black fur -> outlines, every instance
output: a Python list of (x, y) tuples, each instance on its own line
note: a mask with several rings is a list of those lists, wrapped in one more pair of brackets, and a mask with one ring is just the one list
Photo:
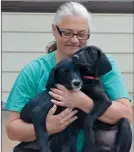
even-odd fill
[[(85, 141), (83, 149), (83, 152), (106, 152), (129, 152), (131, 146), (132, 140), (132, 134), (130, 125), (127, 119), (124, 118), (120, 120), (117, 124), (113, 125), (109, 125), (105, 123), (98, 121), (97, 118), (101, 116), (111, 105), (112, 103), (108, 97), (105, 93), (102, 85), (100, 79), (94, 80), (93, 80), (88, 77), (84, 77), (87, 76), (100, 77), (105, 74), (111, 71), (112, 69), (111, 65), (108, 59), (104, 53), (98, 48), (94, 46), (88, 46), (81, 49), (76, 53), (73, 56), (73, 60), (75, 64), (79, 67), (80, 73), (82, 77), (83, 83), (82, 91), (87, 95), (92, 98), (94, 102), (94, 106), (84, 120), (84, 127)], [(110, 137), (106, 138), (106, 136), (110, 131), (112, 132)], [(103, 131), (104, 135), (100, 134), (99, 130)], [(112, 136), (114, 136), (113, 140), (114, 141), (109, 141), (111, 140)], [(104, 140), (103, 145), (101, 145), (102, 140)], [(110, 143), (108, 142), (111, 142), (111, 145), (107, 145)], [(96, 143), (98, 140), (98, 146)], [(116, 133), (117, 130), (117, 135)]]

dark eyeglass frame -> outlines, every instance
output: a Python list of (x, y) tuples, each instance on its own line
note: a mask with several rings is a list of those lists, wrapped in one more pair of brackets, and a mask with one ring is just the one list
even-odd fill
[[(87, 33), (87, 38), (79, 38), (78, 33), (77, 34), (73, 33), (71, 34), (74, 34), (70, 37), (69, 36), (68, 38), (71, 38), (75, 35), (76, 35), (79, 40), (85, 40), (89, 39), (90, 35), (91, 34)], [(61, 37), (67, 38), (62, 35), (63, 31), (64, 33), (65, 31), (60, 29), (57, 24), (56, 26), (57, 30), (60, 35), (61, 36), (63, 36)]]

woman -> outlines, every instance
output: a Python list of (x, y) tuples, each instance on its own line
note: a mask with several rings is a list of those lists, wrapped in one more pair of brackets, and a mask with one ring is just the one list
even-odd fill
[[(48, 78), (49, 73), (56, 64), (57, 63), (65, 58), (69, 58), (74, 53), (87, 44), (87, 41), (90, 36), (91, 26), (90, 15), (84, 6), (78, 3), (74, 2), (69, 2), (64, 4), (57, 10), (52, 27), (52, 31), (56, 41), (56, 45), (51, 45), (54, 47), (48, 49), (50, 53), (26, 65), (20, 73), (11, 91), (7, 101), (6, 107), (10, 112), (6, 127), (8, 137), (12, 140), (23, 141), (32, 141), (36, 139), (35, 134), (34, 128), (32, 124), (28, 124), (24, 122), (20, 119), (20, 112), (24, 105), (32, 98), (45, 90), (45, 86)], [(50, 110), (47, 116), (46, 124), (47, 130), (49, 135), (59, 132), (63, 130), (74, 121), (77, 119), (77, 111), (73, 110), (74, 106), (88, 113), (92, 109), (93, 105), (92, 99), (87, 96), (79, 90), (80, 91), (71, 91), (67, 90), (64, 86), (57, 85), (57, 89), (52, 88), (50, 94), (53, 98), (52, 103), (53, 101), (54, 105)], [(107, 94), (113, 103), (103, 115), (98, 119), (104, 122), (111, 124), (113, 124), (123, 117), (127, 118), (131, 123), (132, 117), (132, 111), (131, 106), (129, 101), (130, 99), (127, 91), (122, 80), (122, 77), (115, 62), (112, 57), (108, 56), (109, 59), (112, 65), (112, 71), (102, 77), (102, 81), (104, 85), (104, 88)], [(79, 134), (77, 142), (77, 146), (78, 152), (80, 152), (82, 148), (84, 138), (82, 129)], [(54, 116), (57, 106), (55, 105), (68, 107), (64, 111), (57, 115)]]

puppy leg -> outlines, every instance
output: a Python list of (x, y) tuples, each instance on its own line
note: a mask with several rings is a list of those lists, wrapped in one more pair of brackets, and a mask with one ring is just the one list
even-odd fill
[(52, 135), (51, 134), (50, 139), (49, 146), (52, 152), (61, 152), (62, 147), (62, 143), (60, 135), (60, 133)]
[(68, 126), (67, 128), (60, 133), (60, 135), (62, 143), (62, 148), (61, 152), (71, 152), (71, 140), (72, 142), (71, 135), (71, 126)]
[(126, 118), (122, 118), (118, 123), (119, 128), (118, 129), (116, 141), (115, 145), (115, 149), (112, 150), (112, 152), (129, 152), (131, 147), (132, 141), (132, 133), (130, 125), (127, 119)]
[(83, 148), (82, 152), (87, 152), (92, 150), (93, 152), (93, 147), (95, 144), (95, 140), (94, 133), (92, 128), (93, 128), (94, 119), (91, 117), (89, 116), (91, 115), (89, 115), (85, 117), (84, 122), (84, 138), (85, 136)]
[(37, 139), (37, 142), (39, 146), (40, 152), (51, 152), (50, 147), (49, 149), (48, 138), (48, 134), (46, 129), (46, 125), (45, 123), (47, 114), (49, 110), (52, 106), (53, 105), (50, 101), (50, 96), (46, 96), (46, 98), (41, 99), (40, 104), (39, 104), (33, 109), (32, 114), (32, 121), (34, 125)]
[[(71, 142), (72, 141), (70, 136), (70, 132), (68, 132), (68, 129), (65, 129), (65, 130), (59, 133), (52, 137), (50, 137), (51, 139), (50, 148), (52, 152), (71, 152)], [(72, 151), (72, 152), (76, 152), (74, 151)]]
[[(84, 132), (85, 136), (84, 149), (83, 147), (84, 152), (93, 151), (96, 152), (98, 151), (95, 142), (95, 137), (93, 129), (93, 125), (95, 120), (102, 115), (111, 104), (111, 102), (107, 101), (105, 99), (102, 101), (94, 101), (94, 106), (92, 110), (90, 112), (85, 118), (84, 123)], [(88, 148), (88, 151), (87, 150)]]

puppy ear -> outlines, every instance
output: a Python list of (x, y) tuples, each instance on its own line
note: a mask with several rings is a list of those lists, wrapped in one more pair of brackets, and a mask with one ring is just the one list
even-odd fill
[(76, 64), (78, 63), (80, 57), (78, 56), (80, 55), (74, 54), (72, 57), (73, 63)]
[(46, 87), (49, 91), (50, 88), (54, 88), (55, 86), (55, 78), (56, 68), (53, 68), (49, 75), (48, 80), (46, 86)]
[(71, 57), (75, 60), (79, 59), (79, 56), (76, 54), (75, 54)]
[(100, 56), (98, 61), (96, 65), (96, 72), (95, 73), (97, 77), (101, 76), (107, 73), (112, 70), (112, 68), (111, 64), (109, 60), (105, 54), (103, 52), (99, 51), (98, 54), (99, 52), (99, 56)]

